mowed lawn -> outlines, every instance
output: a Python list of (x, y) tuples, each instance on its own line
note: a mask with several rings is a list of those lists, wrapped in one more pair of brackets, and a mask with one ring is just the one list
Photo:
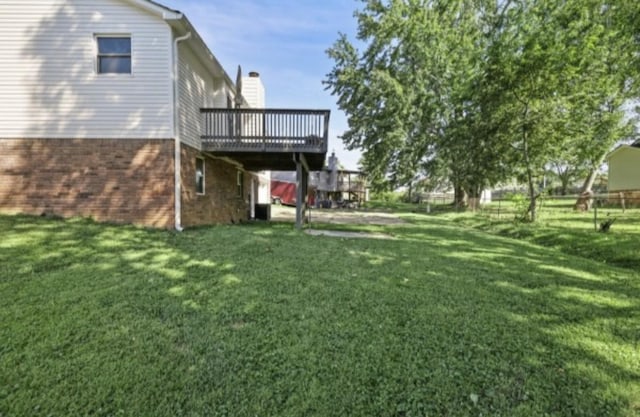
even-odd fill
[(0, 216), (0, 416), (564, 416), (640, 416), (640, 273), (561, 253), (557, 250), (461, 227), (444, 218), (406, 214), (408, 224), (373, 228), (391, 235), (394, 240), (333, 238), (296, 233), (291, 224), (262, 224), (200, 228), (179, 233), (95, 224), (87, 220), (51, 220), (27, 217)]
[[(575, 211), (573, 207), (574, 200), (550, 200), (545, 201), (538, 213), (538, 221), (532, 224), (514, 221), (515, 207), (507, 202), (495, 203), (484, 206), (480, 212), (457, 213), (443, 210), (439, 215), (451, 220), (457, 224), (477, 228), (490, 233), (526, 240), (543, 246), (552, 247), (564, 253), (572, 254), (617, 266), (640, 271), (640, 207), (623, 210), (619, 207), (600, 207), (595, 214), (593, 210), (585, 212)], [(601, 223), (609, 220), (614, 221), (608, 233), (596, 233)]]

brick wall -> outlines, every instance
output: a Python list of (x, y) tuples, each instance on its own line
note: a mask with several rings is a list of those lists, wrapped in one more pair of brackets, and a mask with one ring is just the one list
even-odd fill
[[(243, 196), (238, 196), (237, 181), (238, 167), (220, 159), (211, 158), (188, 146), (183, 145), (181, 155), (182, 201), (182, 223), (185, 227), (216, 223), (235, 223), (247, 220), (249, 216), (249, 209), (250, 177), (249, 173), (244, 173)], [(204, 159), (205, 167), (205, 193), (201, 195), (196, 193), (196, 182), (195, 178), (196, 162), (197, 157)]]
[(128, 140), (22, 139), (12, 140), (0, 139), (0, 212), (57, 215), (65, 217), (76, 216), (92, 217), (96, 220), (123, 223), (131, 223), (155, 227), (173, 228), (174, 213), (173, 140)]

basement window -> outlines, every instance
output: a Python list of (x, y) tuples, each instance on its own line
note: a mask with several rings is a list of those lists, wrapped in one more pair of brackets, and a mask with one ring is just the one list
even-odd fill
[(131, 36), (125, 35), (114, 35), (112, 36), (96, 36), (97, 50), (97, 72), (100, 74), (132, 74)]
[(205, 195), (205, 166), (204, 159), (200, 158), (196, 158), (195, 181), (196, 193), (200, 195)]

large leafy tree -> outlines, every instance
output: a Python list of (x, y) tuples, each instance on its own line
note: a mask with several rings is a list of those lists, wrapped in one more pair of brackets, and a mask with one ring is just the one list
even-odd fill
[(348, 114), (349, 127), (343, 137), (346, 146), (363, 150), (363, 165), (378, 186), (405, 184), (421, 170), (447, 175), (459, 195), (465, 193), (475, 197), (486, 186), (515, 175), (527, 183), (530, 199), (529, 216), (534, 221), (539, 178), (551, 161), (594, 168), (628, 126), (623, 123), (622, 104), (637, 96), (638, 23), (628, 16), (638, 16), (639, 4), (630, 0), (567, 0), (556, 2), (541, 0), (509, 0), (496, 2), (487, 0), (365, 0), (363, 9), (357, 13), (359, 51), (343, 34), (327, 52), (336, 62), (325, 83), (338, 98), (338, 106)]
[(544, 170), (544, 166), (562, 159), (565, 174), (587, 167), (588, 174), (583, 191), (590, 190), (597, 170), (609, 149), (628, 132), (629, 123), (623, 123), (623, 102), (637, 96), (634, 86), (638, 68), (629, 64), (638, 51), (632, 32), (625, 29), (620, 16), (622, 0), (613, 4), (598, 0), (579, 0), (558, 2), (534, 1), (513, 2), (508, 9), (501, 29), (493, 34), (496, 38), (488, 50), (490, 64), (487, 70), (493, 74), (491, 78), (499, 83), (500, 94), (494, 114), (512, 121), (503, 132), (515, 142), (520, 157), (512, 168), (520, 173), (528, 186), (530, 199), (529, 216), (535, 221), (535, 200), (538, 195), (537, 178)]
[(581, 86), (581, 92), (572, 103), (575, 110), (572, 114), (578, 131), (577, 137), (581, 139), (581, 143), (576, 148), (578, 159), (587, 166), (588, 170), (581, 192), (590, 192), (596, 176), (597, 171), (602, 164), (606, 155), (616, 143), (634, 134), (636, 121), (635, 111), (631, 110), (628, 105), (638, 97), (639, 43), (637, 19), (640, 8), (639, 3), (633, 1), (621, 0), (612, 2), (591, 1), (581, 10), (575, 6), (574, 13), (581, 13), (582, 30), (574, 35), (575, 43), (583, 45), (582, 54), (586, 69), (577, 80)]
[(464, 143), (473, 127), (475, 112), (473, 89), (481, 73), (482, 29), (478, 11), (478, 1), (392, 1), (387, 3), (377, 0), (369, 0), (357, 15), (359, 26), (358, 39), (365, 47), (360, 52), (343, 34), (328, 52), (336, 64), (326, 82), (338, 99), (338, 104), (349, 116), (349, 128), (342, 137), (347, 147), (363, 149), (362, 164), (376, 184), (381, 186), (390, 180), (395, 185), (404, 184), (414, 178), (417, 172), (426, 167), (432, 172), (446, 172), (459, 188), (482, 188), (486, 179), (476, 173), (474, 153), (483, 152), (485, 147), (473, 141)]

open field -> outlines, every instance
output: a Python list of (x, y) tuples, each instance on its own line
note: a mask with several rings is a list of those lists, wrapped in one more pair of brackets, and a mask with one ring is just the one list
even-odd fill
[(566, 254), (554, 248), (488, 234), (442, 216), (405, 213), (401, 224), (341, 227), (392, 234), (393, 240), (336, 238), (295, 232), (291, 223), (268, 223), (200, 228), (179, 233), (96, 224), (82, 219), (60, 220), (0, 215), (0, 416), (467, 416), (640, 416), (640, 272)]

